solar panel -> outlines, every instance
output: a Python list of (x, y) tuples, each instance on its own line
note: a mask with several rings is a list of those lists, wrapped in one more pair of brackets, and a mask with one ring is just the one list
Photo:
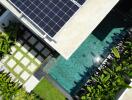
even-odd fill
[(83, 5), (86, 0), (75, 0), (81, 5)]
[[(13, 5), (14, 5), (26, 16), (32, 21), (41, 29), (45, 32), (52, 37), (59, 31), (62, 27), (73, 15), (79, 8), (79, 7), (70, 0), (10, 0)], [(82, 3), (81, 1), (80, 4)], [(85, 0), (81, 0), (83, 1)]]

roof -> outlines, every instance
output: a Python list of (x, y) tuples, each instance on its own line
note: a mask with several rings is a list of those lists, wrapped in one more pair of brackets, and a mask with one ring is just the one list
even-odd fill
[(19, 19), (21, 21), (30, 29), (36, 34), (38, 35), (44, 40), (59, 53), (65, 58), (68, 59), (81, 44), (91, 33), (104, 18), (116, 4), (119, 0), (87, 0), (75, 14), (69, 20), (61, 29), (52, 39), (46, 36), (43, 36), (41, 31), (38, 29), (26, 18), (19, 12), (6, 0), (1, 0), (0, 2), (15, 14)]
[(75, 13), (81, 6), (85, 1), (86, 0), (78, 0), (73, 2), (72, 0), (23, 0), (10, 0), (11, 4), (17, 9), (26, 17), (36, 25), (36, 27), (43, 31), (41, 33), (49, 35), (51, 37), (53, 37), (63, 26)]

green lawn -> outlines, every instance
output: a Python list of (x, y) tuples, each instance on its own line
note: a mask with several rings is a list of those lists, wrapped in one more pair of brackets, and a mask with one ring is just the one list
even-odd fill
[(65, 100), (65, 98), (63, 94), (49, 82), (47, 79), (43, 78), (44, 79), (41, 79), (40, 83), (35, 87), (34, 92), (39, 95), (41, 95), (39, 96), (45, 100)]

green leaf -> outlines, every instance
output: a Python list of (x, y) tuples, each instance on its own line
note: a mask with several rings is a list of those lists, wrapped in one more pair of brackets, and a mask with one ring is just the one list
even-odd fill
[(112, 52), (116, 58), (120, 58), (120, 55), (116, 47), (113, 47), (112, 50)]
[(87, 86), (87, 90), (90, 92), (92, 92), (92, 90), (90, 86)]
[(103, 89), (100, 85), (96, 86), (102, 91)]
[(107, 82), (110, 78), (110, 74), (109, 74), (102, 80), (105, 82)]
[(122, 69), (122, 67), (121, 66), (117, 66), (116, 68), (116, 72), (123, 70)]
[(82, 100), (86, 100), (86, 96), (82, 96), (81, 99)]

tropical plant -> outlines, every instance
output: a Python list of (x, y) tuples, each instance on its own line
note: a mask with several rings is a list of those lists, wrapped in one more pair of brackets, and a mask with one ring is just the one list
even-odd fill
[(18, 34), (19, 36), (22, 32), (22, 25), (20, 23), (16, 23), (9, 21), (9, 25), (8, 26), (4, 26), (4, 31), (7, 35), (8, 33), (8, 37), (9, 36), (11, 40), (16, 41)]
[(107, 68), (104, 70), (102, 70), (102, 72), (100, 76), (96, 76), (95, 74), (92, 76), (90, 80), (92, 84), (90, 85), (84, 86), (84, 87), (87, 92), (87, 94), (82, 96), (81, 99), (88, 100), (97, 100), (95, 99), (100, 100), (110, 100), (114, 99), (117, 92), (122, 88), (130, 88), (130, 87), (124, 80), (126, 79), (118, 74), (120, 73), (116, 73), (120, 70), (116, 70), (119, 68), (113, 69)]
[[(114, 100), (116, 98), (116, 94), (122, 89), (127, 88), (132, 88), (129, 86), (130, 78), (132, 78), (132, 36), (127, 36), (123, 41), (121, 48), (124, 51), (120, 53), (116, 47), (114, 47), (112, 48), (112, 52), (114, 55), (114, 57), (110, 63), (112, 64), (108, 64), (106, 63), (104, 68), (103, 66), (101, 70), (97, 70), (98, 74), (96, 74), (96, 73), (91, 76), (87, 82), (82, 88), (83, 91), (82, 94), (78, 94), (82, 100)], [(81, 93), (80, 91), (79, 93)]]
[(12, 96), (16, 94), (17, 92), (21, 87), (18, 82), (14, 83), (9, 75), (9, 73), (4, 73), (6, 72), (2, 71), (0, 73), (0, 96), (1, 96), (3, 100), (9, 100), (7, 99), (12, 98)]
[(21, 33), (20, 25), (17, 23), (15, 23), (9, 22), (9, 25), (8, 26), (4, 26), (4, 32), (0, 32), (0, 57), (2, 57), (6, 54), (9, 54), (11, 49), (10, 49), (13, 44), (14, 46), (15, 41), (16, 43), (17, 35)]
[(20, 89), (19, 90), (15, 95), (13, 99), (14, 100), (41, 100), (41, 98), (34, 93), (28, 93), (23, 89), (22, 88)]
[(2, 99), (3, 100), (41, 100), (36, 94), (32, 93), (27, 93), (18, 82), (14, 82), (14, 80), (12, 80), (11, 76), (10, 78), (10, 73), (6, 73), (3, 71), (1, 71), (0, 74), (0, 96)]
[(1, 32), (0, 35), (0, 55), (2, 56), (4, 54), (8, 54), (10, 52), (10, 48), (13, 43), (14, 42), (10, 39), (9, 35)]
[(113, 55), (114, 54), (116, 58), (120, 58), (120, 55), (116, 47), (113, 47), (112, 50)]

